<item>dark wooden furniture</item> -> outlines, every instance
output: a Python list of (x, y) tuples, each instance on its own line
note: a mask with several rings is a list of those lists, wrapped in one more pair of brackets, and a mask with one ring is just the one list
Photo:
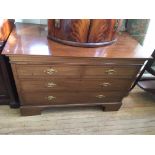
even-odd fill
[[(152, 58), (154, 58), (148, 61), (147, 62), (144, 66), (141, 72), (140, 72), (138, 77), (135, 82), (131, 88), (132, 89), (134, 88), (136, 84), (141, 88), (146, 91), (154, 95), (155, 95), (155, 69), (152, 68), (153, 63), (154, 65), (155, 59), (155, 49), (153, 53), (152, 54)], [(149, 73), (149, 75), (145, 75), (144, 73), (148, 73), (147, 74)]]
[(150, 55), (138, 42), (126, 33), (123, 33), (118, 36), (118, 41), (114, 44), (109, 46), (97, 48), (83, 48), (64, 45), (47, 39), (47, 32), (44, 27), (46, 26), (30, 24), (16, 24), (16, 28), (12, 32), (4, 49), (3, 54), (9, 57), (13, 72), (21, 104), (21, 115), (31, 115), (40, 114), (43, 109), (52, 107), (67, 106), (78, 106), (76, 105), (85, 106), (89, 105), (93, 106), (98, 105), (103, 106), (105, 111), (112, 110), (117, 110), (120, 108), (122, 100), (128, 93), (131, 86), (135, 80), (138, 73), (145, 61), (151, 59)]
[(3, 104), (8, 104), (12, 107), (19, 107), (17, 96), (15, 85), (15, 83), (13, 79), (13, 75), (11, 69), (10, 63), (8, 62), (8, 58), (3, 55), (1, 55), (1, 53), (4, 47), (8, 37), (14, 25), (14, 20), (3, 19), (0, 28), (0, 105)]
[(116, 41), (116, 32), (118, 32), (119, 28), (121, 25), (121, 20), (117, 19), (49, 19), (48, 22), (48, 38), (61, 43), (70, 45), (74, 46), (89, 47), (94, 47), (110, 45)]

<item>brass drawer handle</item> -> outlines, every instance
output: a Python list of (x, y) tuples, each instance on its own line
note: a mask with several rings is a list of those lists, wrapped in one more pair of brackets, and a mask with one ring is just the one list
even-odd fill
[(47, 97), (48, 101), (52, 101), (57, 98), (53, 96), (49, 96)]
[(100, 99), (103, 98), (107, 97), (104, 95), (97, 95), (96, 97)]
[(51, 75), (57, 72), (57, 70), (52, 68), (47, 68), (49, 69), (44, 70), (45, 73), (49, 75)]
[(104, 87), (107, 87), (111, 85), (111, 83), (106, 82), (99, 84)]
[(48, 88), (54, 88), (52, 87), (56, 86), (56, 84), (52, 82), (49, 82), (47, 85)]
[(115, 73), (116, 71), (114, 69), (110, 69), (104, 72), (108, 73), (107, 74), (111, 75)]

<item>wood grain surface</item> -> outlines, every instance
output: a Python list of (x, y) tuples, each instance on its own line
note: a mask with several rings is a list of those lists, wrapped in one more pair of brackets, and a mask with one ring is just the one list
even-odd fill
[(62, 43), (69, 45), (84, 47), (94, 47), (108, 45), (114, 43), (116, 40), (116, 32), (118, 32), (119, 27), (121, 23), (121, 20), (115, 19), (49, 19), (48, 22), (48, 38), (59, 42)]
[(89, 58), (107, 58), (105, 59), (112, 58), (118, 58), (123, 59), (121, 58), (129, 59), (136, 58), (143, 59), (150, 58), (151, 55), (153, 50), (152, 47), (148, 47), (148, 46), (143, 47), (133, 38), (127, 33), (123, 33), (118, 36), (118, 41), (114, 44), (110, 46), (105, 47), (93, 48), (83, 48), (63, 45), (47, 39), (47, 31), (45, 26), (32, 24), (24, 24), (16, 23), (16, 27), (11, 34), (5, 47), (2, 53), (2, 54), (9, 55), (16, 55), (18, 56), (22, 54), (29, 56), (30, 54), (32, 58), (33, 55), (40, 55), (60, 57), (74, 57), (79, 58), (77, 57)]

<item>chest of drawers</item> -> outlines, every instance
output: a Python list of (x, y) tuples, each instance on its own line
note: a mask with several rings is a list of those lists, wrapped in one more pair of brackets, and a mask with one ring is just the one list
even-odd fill
[(132, 38), (126, 33), (121, 35), (117, 43), (110, 46), (98, 48), (84, 48), (72, 47), (53, 42), (46, 38), (47, 34), (43, 26), (37, 25), (18, 24), (10, 36), (16, 41), (12, 44), (8, 42), (3, 53), (9, 57), (13, 72), (21, 104), (21, 115), (30, 115), (41, 114), (41, 111), (47, 108), (65, 106), (85, 106), (89, 105), (92, 106), (99, 105), (103, 107), (105, 111), (112, 110), (118, 110), (121, 106), (123, 98), (128, 95), (131, 86), (135, 80), (138, 73), (143, 65), (150, 57), (143, 54), (142, 47)]
[(18, 56), (18, 60), (14, 64), (12, 61), (12, 66), (22, 106), (21, 109), (23, 115), (27, 114), (35, 114), (30, 109), (37, 107), (37, 113), (40, 113), (42, 109), (49, 107), (64, 106), (73, 105), (71, 106), (80, 105), (102, 105), (105, 110), (117, 110), (120, 108), (123, 97), (127, 95), (130, 88), (137, 74), (143, 63), (143, 61), (139, 61), (135, 62), (131, 60), (130, 63), (126, 62), (123, 60), (119, 60), (119, 63), (112, 59), (110, 61), (114, 64), (110, 64), (105, 60), (100, 64), (93, 63), (96, 60), (92, 60), (88, 63), (86, 58), (80, 58), (80, 65), (78, 59), (74, 58), (71, 58), (74, 63), (70, 64), (69, 58), (66, 62), (63, 61), (64, 57), (52, 59), (52, 57), (45, 57), (46, 61), (42, 61), (43, 56), (33, 57), (32, 61), (28, 56), (26, 61), (22, 62), (22, 57)]

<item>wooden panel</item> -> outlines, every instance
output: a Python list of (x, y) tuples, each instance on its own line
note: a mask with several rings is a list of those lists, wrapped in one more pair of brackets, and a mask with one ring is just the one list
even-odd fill
[(72, 20), (70, 19), (60, 20), (60, 23), (58, 24), (55, 23), (56, 20), (52, 19), (54, 20), (49, 20), (48, 24), (49, 30), (48, 28), (49, 32), (49, 35), (54, 36), (52, 37), (58, 38), (64, 40), (66, 40), (78, 42), (87, 42), (87, 38), (89, 29), (90, 21), (89, 19), (82, 19), (84, 20), (76, 19)]
[(130, 88), (132, 81), (132, 79), (109, 79), (105, 78), (96, 80), (97, 79), (84, 79), (86, 80), (80, 79), (60, 79), (50, 78), (45, 78), (43, 79), (38, 80), (34, 79), (26, 79), (20, 80), (20, 85), (22, 93), (23, 92), (32, 92), (51, 91), (81, 91), (79, 92), (88, 91), (86, 92), (91, 91), (116, 90), (127, 90)]
[(118, 26), (119, 24), (119, 20), (115, 19), (111, 20), (112, 19), (99, 19), (101, 20), (96, 19), (92, 19), (91, 22), (90, 32), (88, 40), (88, 42), (97, 42), (110, 41), (114, 39), (115, 39), (115, 35), (117, 30), (117, 27), (115, 31), (115, 26), (118, 21)]
[[(54, 92), (49, 92), (51, 91), (44, 93), (38, 92), (30, 93), (26, 93), (22, 94), (22, 101), (23, 101), (22, 105), (38, 105), (55, 104), (72, 104), (81, 103), (79, 104), (86, 103), (95, 103), (112, 102), (117, 102), (121, 101), (122, 97), (126, 94), (128, 93), (124, 92), (118, 92), (120, 91), (112, 92), (94, 92), (90, 93), (82, 92), (84, 93), (79, 93), (69, 92), (71, 93), (63, 92), (58, 92), (60, 93)], [(98, 95), (100, 95), (100, 98), (98, 98)], [(101, 97), (104, 96), (103, 98)], [(54, 99), (51, 99), (52, 98)]]
[[(115, 59), (111, 58), (113, 59), (106, 58), (106, 59), (93, 58), (76, 57), (64, 57), (58, 56), (60, 57), (45, 56), (41, 56), (37, 55), (37, 56), (18, 55), (17, 57), (12, 55), (12, 56), (8, 57), (11, 59), (11, 63), (22, 64), (39, 64), (50, 65), (48, 64), (54, 65), (58, 64), (69, 65), (93, 65), (97, 66), (102, 65), (100, 66), (106, 65), (104, 66), (115, 65), (131, 65), (142, 66), (144, 64), (145, 60), (141, 59), (125, 59), (119, 58)], [(69, 51), (65, 51), (68, 53), (69, 53)], [(76, 52), (75, 53), (76, 55)]]

